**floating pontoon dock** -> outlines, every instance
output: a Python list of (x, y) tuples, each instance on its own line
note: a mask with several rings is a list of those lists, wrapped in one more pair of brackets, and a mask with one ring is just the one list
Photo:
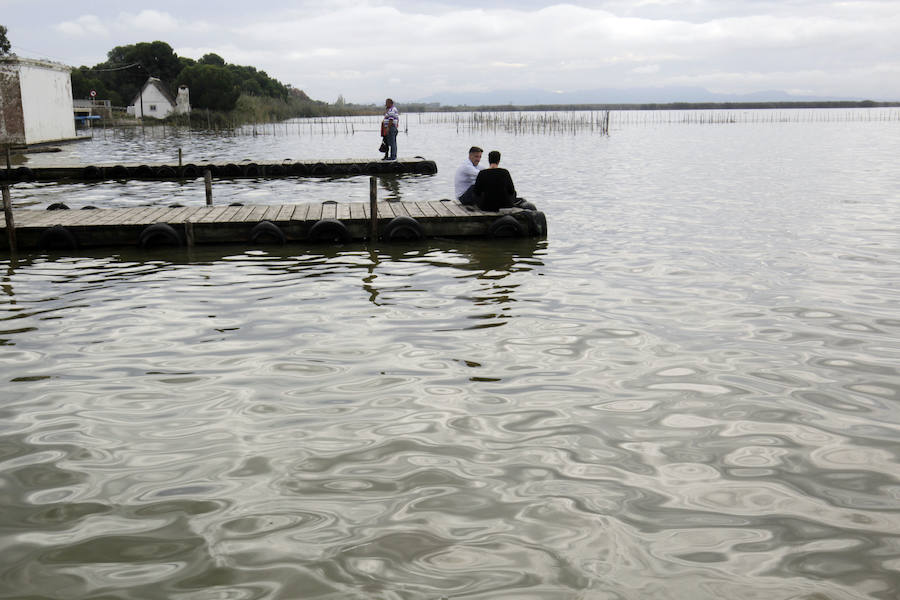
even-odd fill
[[(217, 206), (194, 206), (115, 208), (88, 210), (45, 210), (23, 209), (11, 211), (14, 225), (14, 237), (10, 238), (6, 225), (0, 222), (0, 249), (9, 249), (12, 238), (17, 249), (76, 250), (80, 248), (103, 246), (141, 246), (240, 243), (246, 245), (298, 242), (343, 243), (359, 240), (409, 241), (432, 237), (545, 237), (547, 232), (546, 218), (539, 210), (503, 209), (499, 212), (471, 210), (455, 201), (443, 200), (422, 202), (354, 202), (342, 203)], [(376, 210), (376, 218), (372, 219), (372, 206)]]
[(355, 159), (303, 161), (259, 162), (164, 164), (111, 164), (80, 166), (24, 166), (8, 170), (0, 169), (0, 182), (11, 183), (33, 181), (91, 181), (140, 179), (147, 180), (164, 180), (193, 179), (203, 177), (208, 169), (213, 178), (275, 178), (296, 176), (313, 177), (401, 174), (434, 174), (438, 171), (435, 162), (419, 157), (387, 161), (383, 160)]

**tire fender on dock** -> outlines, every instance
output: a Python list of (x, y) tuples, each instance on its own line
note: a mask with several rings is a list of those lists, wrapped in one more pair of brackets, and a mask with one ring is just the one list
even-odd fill
[(381, 235), (381, 238), (388, 241), (418, 241), (425, 237), (424, 231), (421, 224), (413, 218), (408, 216), (396, 216), (385, 227)]
[(421, 159), (421, 162), (415, 165), (414, 172), (421, 174), (437, 174), (437, 169), (436, 164), (430, 161), (425, 160), (423, 157), (417, 156), (416, 158)]
[(128, 179), (130, 175), (130, 171), (127, 166), (121, 165), (116, 165), (111, 167), (109, 171), (112, 178), (114, 179), (121, 180)]
[(181, 177), (186, 178), (198, 178), (201, 174), (199, 167), (197, 165), (188, 163), (181, 168)]
[(320, 219), (310, 228), (308, 237), (310, 241), (317, 242), (344, 243), (350, 242), (352, 238), (346, 226), (340, 221), (336, 219)]
[(143, 248), (147, 248), (165, 245), (181, 246), (182, 243), (181, 238), (175, 230), (169, 224), (160, 222), (152, 224), (144, 228), (139, 237), (139, 245)]
[(523, 237), (526, 233), (525, 227), (513, 216), (508, 214), (498, 218), (491, 223), (488, 232), (490, 236), (495, 238), (510, 237)]
[(20, 181), (30, 181), (34, 180), (34, 173), (29, 167), (21, 166), (14, 170), (15, 178)]
[(61, 225), (56, 225), (44, 230), (41, 234), (39, 240), (39, 246), (44, 249), (51, 250), (57, 250), (66, 249), (75, 250), (79, 247), (77, 239), (73, 233)]
[(264, 220), (256, 224), (251, 230), (249, 235), (250, 241), (254, 244), (264, 244), (269, 243), (283, 245), (286, 241), (286, 237), (283, 231), (276, 225), (270, 221)]
[(546, 215), (540, 211), (534, 211), (529, 214), (530, 220), (531, 235), (538, 237), (545, 238), (548, 232)]
[(82, 180), (94, 180), (102, 178), (102, 173), (100, 168), (96, 166), (91, 165), (84, 168), (82, 172)]
[(146, 164), (142, 164), (134, 169), (135, 176), (139, 178), (145, 178), (149, 179), (154, 177), (154, 173), (153, 168)]

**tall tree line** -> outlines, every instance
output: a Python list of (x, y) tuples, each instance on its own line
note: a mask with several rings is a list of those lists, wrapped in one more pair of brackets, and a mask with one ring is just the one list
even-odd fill
[(224, 111), (233, 110), (241, 94), (287, 100), (290, 88), (253, 67), (229, 64), (220, 56), (210, 53), (197, 60), (178, 56), (167, 42), (155, 41), (115, 47), (107, 53), (107, 60), (92, 67), (82, 66), (72, 71), (73, 98), (88, 98), (91, 90), (96, 90), (98, 98), (110, 100), (113, 106), (126, 106), (131, 104), (148, 77), (157, 77), (174, 97), (179, 86), (186, 85), (190, 91), (191, 103), (193, 107)]

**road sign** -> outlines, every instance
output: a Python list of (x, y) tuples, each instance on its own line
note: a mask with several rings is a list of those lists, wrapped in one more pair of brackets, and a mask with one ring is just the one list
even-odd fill
[(90, 93), (91, 98), (92, 98), (96, 97), (96, 93), (97, 94), (95, 90), (91, 90)]

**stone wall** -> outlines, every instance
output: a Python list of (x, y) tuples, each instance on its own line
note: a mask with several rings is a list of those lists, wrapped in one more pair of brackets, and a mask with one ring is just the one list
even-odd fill
[(9, 146), (20, 146), (25, 144), (25, 127), (18, 70), (8, 63), (0, 61), (0, 147)]

